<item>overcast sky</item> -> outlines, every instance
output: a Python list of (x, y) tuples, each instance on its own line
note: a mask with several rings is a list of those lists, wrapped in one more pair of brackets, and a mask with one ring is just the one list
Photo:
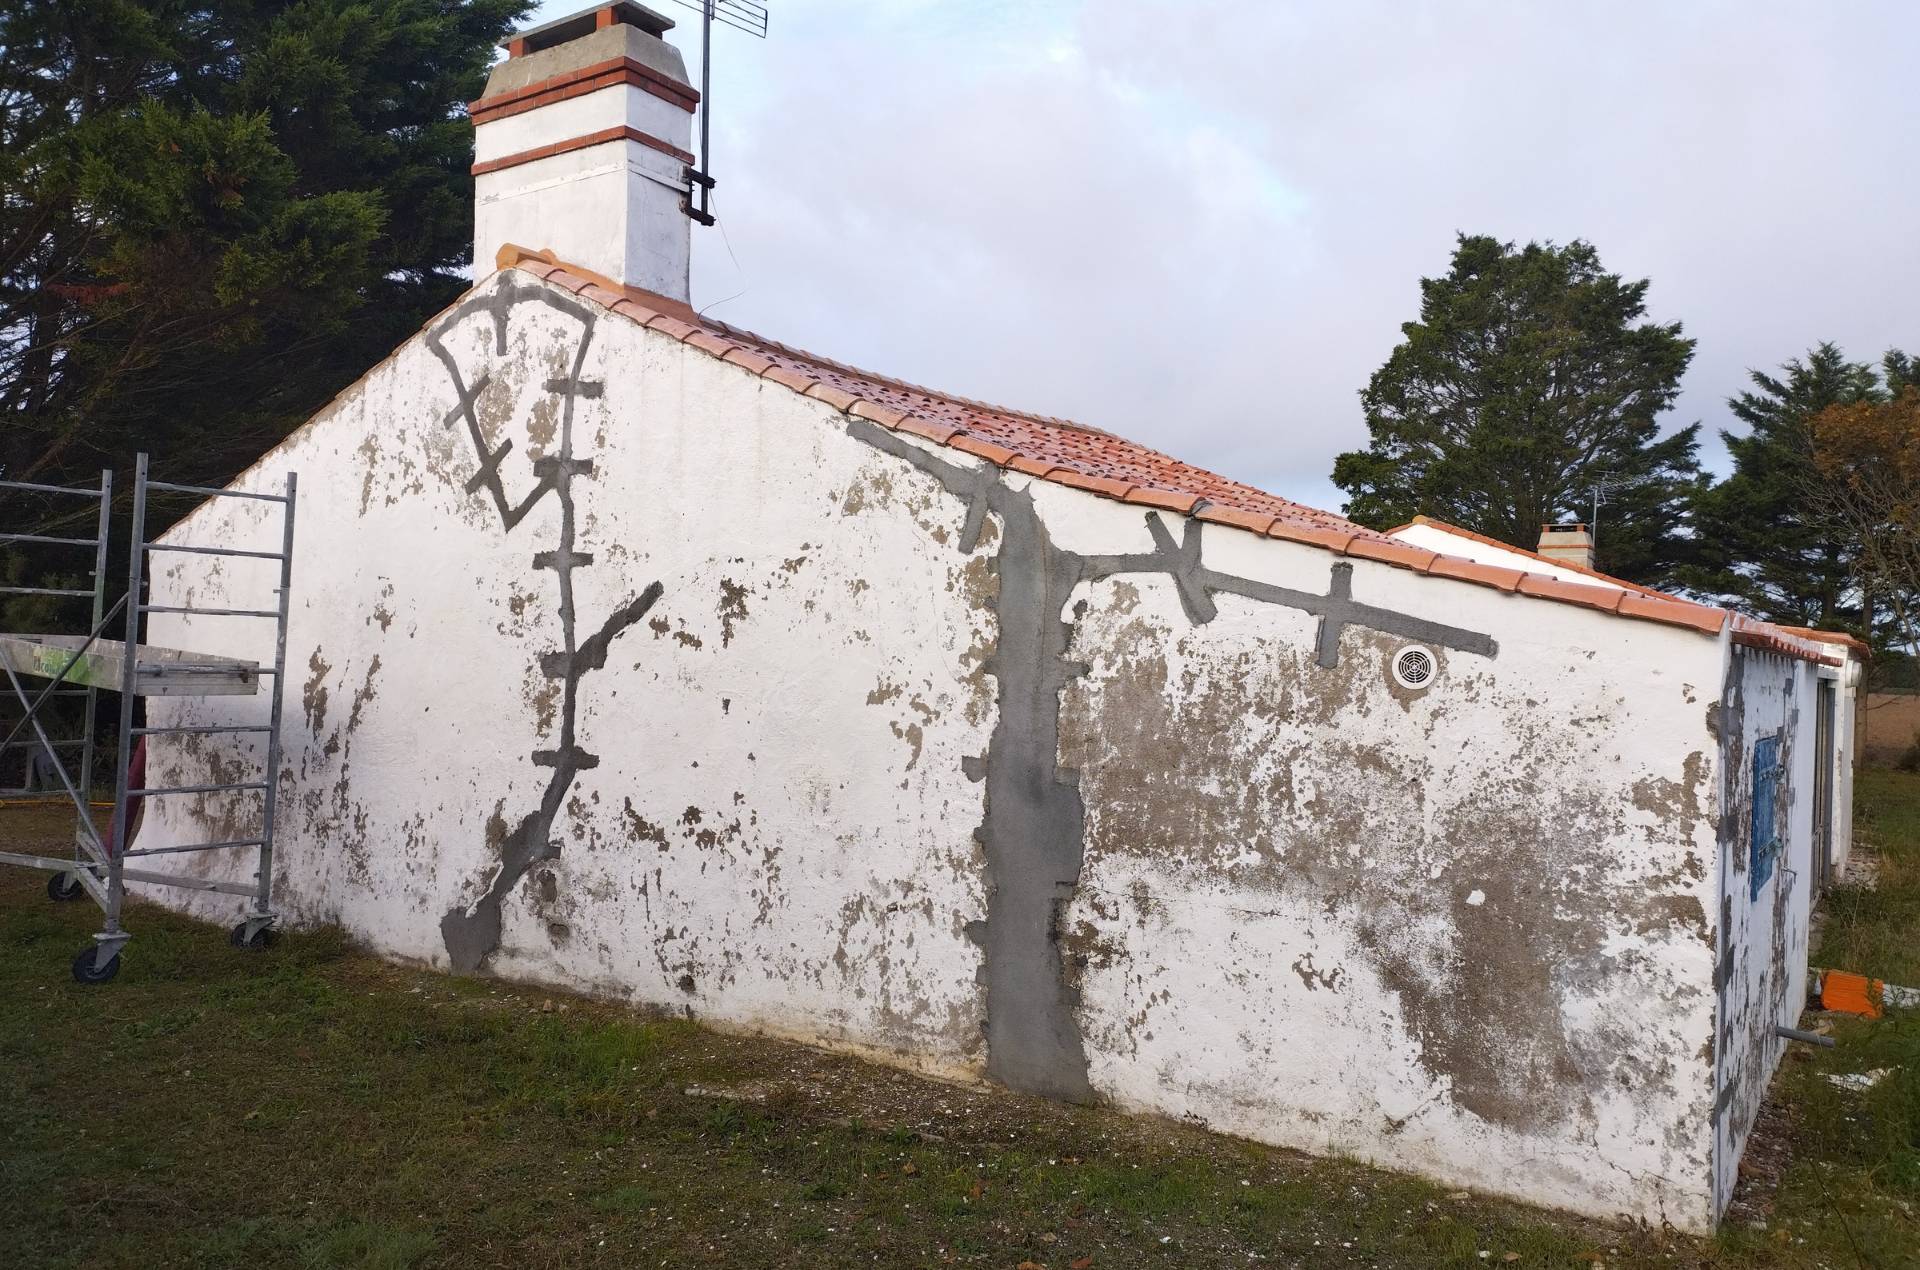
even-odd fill
[[(715, 35), (715, 199), (725, 230), (695, 228), (693, 303), (728, 321), (844, 361), (954, 392), (1082, 420), (1301, 501), (1338, 510), (1342, 494), (1327, 481), (1335, 453), (1366, 442), (1357, 393), (1416, 314), (1418, 278), (1444, 272), (1456, 231), (1596, 244), (1608, 269), (1651, 281), (1651, 316), (1681, 322), (1700, 345), (1669, 428), (1703, 421), (1710, 466), (1726, 462), (1716, 437), (1748, 367), (1772, 367), (1823, 338), (1874, 360), (1887, 346), (1920, 347), (1919, 4), (1680, 0), (1594, 4), (1319, 0), (767, 0), (773, 20), (765, 43), (724, 28)], [(681, 23), (672, 35), (697, 77), (698, 17), (666, 0), (652, 0)], [(560, 0), (542, 18), (585, 6)]]

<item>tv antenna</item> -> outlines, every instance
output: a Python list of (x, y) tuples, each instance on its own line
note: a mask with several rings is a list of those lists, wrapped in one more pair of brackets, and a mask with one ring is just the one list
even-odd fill
[[(712, 33), (716, 22), (764, 39), (768, 33), (769, 17), (766, 5), (755, 0), (675, 0), (683, 7), (700, 12), (702, 19), (702, 38), (700, 98), (700, 146), (697, 164), (689, 167), (686, 174), (689, 186), (686, 210), (691, 219), (709, 227), (716, 222), (710, 210), (710, 196), (716, 182), (712, 176), (710, 127), (712, 99), (711, 95)], [(698, 206), (694, 200), (695, 189), (698, 193)]]
[(1647, 483), (1652, 478), (1648, 476), (1622, 477), (1604, 475), (1594, 479), (1591, 489), (1593, 511), (1588, 533), (1597, 547), (1599, 514), (1601, 507), (1614, 501), (1611, 496), (1620, 491), (1638, 487)]

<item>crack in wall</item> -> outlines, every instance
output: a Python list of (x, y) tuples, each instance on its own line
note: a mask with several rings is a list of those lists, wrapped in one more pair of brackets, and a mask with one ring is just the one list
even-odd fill
[(989, 1076), (1016, 1090), (1080, 1102), (1092, 1101), (1088, 1059), (1075, 1015), (1077, 992), (1067, 982), (1060, 944), (1064, 912), (1079, 884), (1085, 853), (1085, 811), (1076, 772), (1058, 767), (1061, 691), (1089, 668), (1066, 657), (1074, 627), (1060, 618), (1078, 585), (1125, 573), (1161, 574), (1171, 578), (1188, 620), (1202, 625), (1218, 615), (1214, 596), (1222, 593), (1301, 610), (1319, 617), (1318, 664), (1337, 667), (1340, 632), (1350, 624), (1492, 658), (1498, 645), (1488, 636), (1352, 600), (1350, 562), (1332, 564), (1326, 594), (1295, 590), (1211, 570), (1202, 562), (1202, 522), (1189, 519), (1178, 544), (1157, 512), (1145, 515), (1155, 548), (1145, 553), (1082, 555), (1054, 544), (1028, 492), (1009, 487), (992, 467), (968, 468), (942, 459), (864, 419), (847, 424), (849, 435), (926, 473), (968, 504), (959, 549), (969, 555), (978, 547), (988, 513), (998, 516), (1001, 530), (996, 558), (998, 641), (986, 668), (997, 682), (997, 716), (984, 761), (966, 764), (968, 777), (986, 782), (986, 813), (976, 833), (986, 858), (987, 920), (969, 924), (969, 934), (982, 946)]
[[(441, 920), (442, 936), (455, 972), (478, 971), (501, 943), (501, 901), (535, 865), (557, 858), (561, 848), (552, 836), (552, 825), (577, 774), (598, 766), (598, 756), (579, 746), (576, 731), (579, 683), (585, 674), (603, 667), (612, 641), (642, 618), (663, 594), (657, 579), (609, 615), (591, 636), (578, 641), (572, 571), (594, 564), (594, 554), (576, 550), (574, 478), (594, 476), (593, 460), (577, 458), (572, 447), (575, 401), (602, 397), (605, 383), (580, 378), (598, 317), (592, 307), (506, 272), (493, 289), (462, 302), (427, 334), (427, 344), (446, 368), (459, 401), (441, 422), (448, 427), (463, 420), (480, 466), (465, 486), (468, 495), (486, 490), (505, 532), (510, 533), (550, 493), (557, 498), (560, 510), (559, 540), (552, 549), (535, 552), (531, 567), (555, 573), (563, 648), (539, 659), (543, 675), (562, 684), (557, 748), (531, 752), (534, 765), (552, 770), (539, 805), (498, 841), (500, 865), (481, 896), (470, 905), (449, 910)], [(442, 336), (474, 313), (485, 312), (492, 320), (496, 357), (507, 355), (509, 316), (522, 303), (543, 304), (579, 321), (582, 329), (567, 376), (545, 379), (543, 388), (562, 401), (558, 450), (532, 461), (536, 484), (519, 503), (511, 503), (500, 468), (514, 445), (509, 437), (490, 450), (475, 405), (491, 379), (486, 372), (469, 388)]]

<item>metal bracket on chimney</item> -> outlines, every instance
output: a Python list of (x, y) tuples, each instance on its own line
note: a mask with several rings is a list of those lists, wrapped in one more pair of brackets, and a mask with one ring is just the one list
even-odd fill
[(686, 167), (687, 195), (682, 207), (691, 219), (705, 226), (713, 226), (717, 220), (710, 210), (710, 198), (715, 182), (710, 173), (711, 163), (710, 121), (711, 111), (711, 51), (712, 29), (715, 20), (763, 39), (768, 32), (768, 10), (759, 0), (676, 0), (683, 6), (701, 12), (702, 34), (700, 102), (700, 140), (699, 163)]

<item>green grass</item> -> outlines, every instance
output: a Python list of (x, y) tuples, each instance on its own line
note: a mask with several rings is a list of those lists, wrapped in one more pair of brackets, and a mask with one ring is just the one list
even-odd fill
[[(1751, 1254), (1764, 1246), (1801, 1257), (1807, 1265), (1920, 1267), (1920, 1010), (1873, 1021), (1830, 1016), (1836, 1049), (1791, 1048), (1772, 1092), (1793, 1113), (1793, 1151), (1767, 1231), (1729, 1230), (1721, 1241), (1730, 1252)], [(1873, 887), (1835, 886), (1827, 897), (1825, 926), (1811, 960), (1815, 966), (1855, 971), (1896, 984), (1920, 986), (1920, 776), (1883, 769), (1861, 769), (1856, 784), (1855, 838), (1874, 863), (1878, 879)], [(1834, 1074), (1867, 1072), (1882, 1068), (1893, 1073), (1869, 1091), (1839, 1089), (1827, 1078)]]
[[(723, 1037), (692, 1025), (482, 979), (455, 980), (363, 957), (335, 932), (293, 934), (263, 956), (230, 950), (221, 931), (142, 907), (120, 979), (104, 989), (73, 985), (65, 970), (98, 916), (87, 904), (49, 904), (35, 875), (0, 869), (0, 1262), (10, 1266), (943, 1266), (1133, 1266), (1362, 1265), (1394, 1267), (1558, 1266), (1889, 1267), (1919, 1265), (1920, 1022), (1840, 1023), (1841, 1047), (1790, 1061), (1779, 1086), (1798, 1112), (1793, 1153), (1769, 1226), (1701, 1241), (1586, 1222), (1480, 1198), (1461, 1199), (1406, 1177), (1259, 1147), (1181, 1126), (935, 1082), (776, 1042)], [(1861, 778), (1862, 830), (1884, 853), (1879, 891), (1836, 893), (1818, 961), (1920, 983), (1920, 778), (1870, 772)], [(1835, 1089), (1823, 1075), (1883, 1065), (1900, 1073), (1864, 1095)], [(46, 830), (17, 812), (2, 812), (0, 839)]]

